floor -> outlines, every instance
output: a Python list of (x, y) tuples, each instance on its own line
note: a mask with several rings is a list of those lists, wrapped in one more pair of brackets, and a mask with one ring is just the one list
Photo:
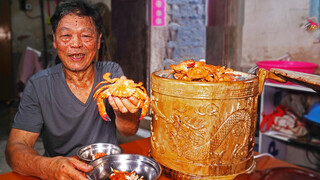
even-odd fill
[[(14, 100), (10, 101), (0, 101), (0, 174), (8, 172), (12, 171), (11, 170), (11, 169), (7, 164), (6, 160), (5, 159), (5, 148), (10, 129), (10, 125), (12, 121), (17, 110), (18, 104), (18, 102)], [(125, 137), (121, 136), (118, 132), (118, 140), (119, 144), (125, 143), (128, 142), (150, 136), (150, 132), (148, 131), (149, 121), (147, 120), (142, 120), (140, 124), (141, 124), (139, 129), (137, 133), (137, 135), (129, 137)], [(41, 155), (44, 151), (43, 146), (41, 140), (38, 140), (35, 145), (35, 148)]]

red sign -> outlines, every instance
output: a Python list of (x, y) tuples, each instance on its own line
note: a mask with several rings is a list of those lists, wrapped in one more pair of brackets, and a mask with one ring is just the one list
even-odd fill
[(165, 0), (152, 0), (152, 8), (151, 6), (152, 12), (152, 26), (164, 26), (165, 24), (165, 4), (166, 4)]

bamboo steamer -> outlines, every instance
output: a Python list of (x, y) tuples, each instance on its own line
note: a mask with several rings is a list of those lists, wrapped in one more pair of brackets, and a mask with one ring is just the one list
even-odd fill
[(253, 157), (254, 137), (256, 125), (258, 97), (262, 90), (261, 85), (263, 85), (265, 78), (261, 80), (255, 75), (235, 71), (234, 73), (242, 76), (243, 80), (234, 82), (194, 82), (164, 78), (169, 74), (170, 70), (162, 70), (153, 73), (151, 77), (151, 110), (153, 117), (151, 127), (151, 151), (150, 155), (163, 167), (163, 172), (172, 179), (232, 179), (239, 174), (251, 172), (255, 167), (255, 162)]

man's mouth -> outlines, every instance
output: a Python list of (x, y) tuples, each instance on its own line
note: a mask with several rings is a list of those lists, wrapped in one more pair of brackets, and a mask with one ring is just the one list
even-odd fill
[(73, 54), (68, 56), (73, 60), (80, 60), (86, 55), (84, 54)]

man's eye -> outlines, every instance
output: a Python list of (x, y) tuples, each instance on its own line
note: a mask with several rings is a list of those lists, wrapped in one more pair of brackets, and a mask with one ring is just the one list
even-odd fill
[(63, 34), (59, 37), (70, 37), (72, 35), (68, 34)]
[(91, 37), (91, 35), (81, 35), (84, 37)]

